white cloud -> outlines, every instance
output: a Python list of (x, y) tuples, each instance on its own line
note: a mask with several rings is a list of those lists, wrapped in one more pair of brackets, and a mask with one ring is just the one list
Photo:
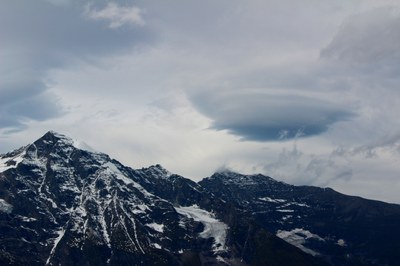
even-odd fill
[[(285, 0), (279, 1), (256, 0), (245, 3), (239, 0), (169, 1), (140, 1), (140, 9), (134, 0), (93, 1), (82, 14), (88, 1), (51, 0), (34, 2), (26, 0), (25, 6), (16, 1), (0, 1), (0, 29), (3, 33), (0, 72), (5, 78), (0, 85), (0, 153), (30, 142), (48, 130), (53, 129), (87, 142), (96, 149), (108, 153), (128, 166), (139, 167), (160, 163), (171, 171), (197, 180), (210, 174), (222, 165), (243, 173), (261, 172), (294, 184), (328, 185), (346, 193), (399, 202), (399, 150), (400, 114), (398, 35), (399, 16), (384, 9), (373, 11), (391, 2), (398, 6), (398, 1), (340, 1), (331, 2), (312, 0), (312, 5)], [(266, 125), (279, 124), (274, 135), (279, 141), (238, 141), (244, 133), (230, 134), (241, 124), (251, 123)], [(24, 118), (24, 131), (4, 135), (4, 125), (19, 125), (18, 116)], [(59, 110), (67, 111), (57, 118), (45, 114), (57, 114), (50, 106), (58, 99)], [(321, 128), (310, 135), (304, 127), (314, 120)], [(21, 101), (37, 94), (45, 101)], [(288, 138), (297, 138), (296, 147)], [(209, 119), (198, 112), (203, 108)], [(352, 113), (351, 120), (342, 120)], [(289, 132), (290, 126), (297, 123), (296, 127)], [(68, 3), (61, 8), (55, 4)], [(320, 50), (326, 47), (321, 57)]]
[(114, 29), (121, 27), (125, 25), (137, 25), (142, 26), (146, 24), (142, 16), (143, 10), (135, 6), (120, 6), (116, 3), (110, 2), (102, 9), (98, 10), (94, 10), (92, 5), (88, 5), (85, 10), (86, 16), (94, 20), (103, 20), (109, 22), (109, 27)]
[(383, 66), (391, 62), (396, 63), (400, 57), (399, 47), (400, 49), (400, 34), (399, 30), (400, 22), (400, 8), (396, 7), (382, 7), (358, 14), (347, 19), (344, 22), (330, 44), (326, 48), (322, 50), (321, 55), (328, 58), (345, 62), (363, 64), (372, 64), (376, 66), (381, 67), (379, 63), (383, 62)]

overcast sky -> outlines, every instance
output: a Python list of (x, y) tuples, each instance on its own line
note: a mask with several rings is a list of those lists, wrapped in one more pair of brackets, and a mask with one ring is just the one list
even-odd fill
[(389, 1), (252, 0), (189, 1), (185, 0), (151, 1), (19, 0), (1, 0), (0, 6), (0, 153), (4, 153), (34, 141), (50, 129), (84, 141), (96, 150), (104, 152), (131, 167), (140, 168), (159, 163), (170, 171), (197, 181), (220, 169), (228, 169), (247, 174), (262, 173), (291, 184), (330, 187), (347, 194), (400, 203), (400, 5), (397, 0)]

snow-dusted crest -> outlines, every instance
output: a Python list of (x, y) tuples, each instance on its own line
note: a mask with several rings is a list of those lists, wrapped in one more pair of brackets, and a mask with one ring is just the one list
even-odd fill
[(397, 261), (385, 255), (385, 250), (396, 250), (392, 240), (400, 238), (397, 228), (400, 221), (400, 206), (342, 195), (331, 189), (289, 185), (260, 174), (254, 175), (243, 175), (229, 171), (220, 172), (197, 183), (193, 181), (172, 173), (159, 165), (136, 169), (125, 166), (105, 154), (96, 152), (85, 145), (62, 134), (50, 131), (32, 144), (0, 156), (0, 265), (202, 265), (256, 265), (260, 262), (267, 262), (273, 265), (293, 265), (292, 259), (296, 257), (296, 265), (325, 265), (324, 258), (337, 265), (351, 265), (363, 260), (368, 264), (397, 265)]

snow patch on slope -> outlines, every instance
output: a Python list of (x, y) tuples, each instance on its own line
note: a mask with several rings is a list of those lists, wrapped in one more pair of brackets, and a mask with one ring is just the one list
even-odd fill
[(94, 149), (86, 143), (82, 141), (76, 139), (72, 139), (72, 145), (76, 148), (82, 150), (88, 151), (94, 153), (100, 153)]
[(154, 198), (155, 197), (154, 195), (150, 193), (139, 184), (126, 176), (119, 170), (115, 164), (111, 162), (108, 162), (103, 165), (107, 168), (105, 170), (107, 175), (108, 174), (109, 174), (117, 179), (122, 181), (125, 185), (132, 185), (141, 192), (141, 193), (150, 198)]
[(54, 244), (52, 249), (47, 260), (45, 265), (47, 265), (51, 262), (50, 261), (56, 250), (57, 246), (64, 235), (65, 233), (65, 229), (63, 228), (56, 232), (57, 236), (58, 235), (54, 240)]
[(153, 222), (153, 223), (146, 224), (146, 226), (151, 228), (156, 231), (162, 233), (164, 232), (164, 225), (162, 224), (158, 224)]
[(0, 212), (8, 213), (8, 214), (12, 212), (13, 206), (5, 201), (4, 199), (0, 199)]
[(13, 157), (0, 157), (0, 173), (12, 168), (16, 168), (18, 165), (18, 164), (22, 162), (24, 158), (22, 157), (25, 155), (25, 151), (23, 151), (23, 152)]
[(277, 212), (291, 213), (295, 211), (291, 209), (278, 209)]
[(319, 236), (301, 228), (296, 228), (290, 231), (280, 230), (277, 231), (276, 236), (277, 236), (290, 244), (291, 244), (297, 247), (303, 251), (314, 256), (319, 255), (319, 253), (304, 246), (304, 243), (305, 245), (307, 239), (315, 239), (321, 241), (325, 241), (324, 239)]
[(273, 203), (283, 203), (287, 201), (283, 199), (273, 199), (269, 197), (262, 197), (264, 198), (259, 198), (259, 200)]
[(272, 198), (268, 197), (262, 197), (257, 199), (259, 200), (272, 203), (286, 203), (283, 205), (279, 207), (284, 208), (289, 206), (294, 205), (301, 207), (310, 207), (310, 206), (304, 203), (298, 202), (287, 202), (287, 200), (283, 199)]
[(106, 167), (106, 174), (113, 175), (116, 179), (120, 180), (127, 185), (128, 185), (135, 182), (134, 181), (128, 178), (123, 174), (122, 173), (116, 166), (116, 165), (111, 162), (108, 162), (103, 165)]
[(162, 248), (159, 244), (155, 243), (151, 244), (157, 249), (162, 249)]
[(174, 207), (178, 213), (203, 224), (205, 228), (199, 235), (200, 237), (205, 238), (214, 238), (213, 251), (216, 253), (224, 252), (228, 249), (225, 245), (228, 226), (224, 223), (215, 218), (214, 214), (200, 208), (196, 204), (188, 207)]
[(340, 239), (337, 241), (337, 245), (342, 246), (342, 247), (346, 246), (346, 243), (344, 239)]

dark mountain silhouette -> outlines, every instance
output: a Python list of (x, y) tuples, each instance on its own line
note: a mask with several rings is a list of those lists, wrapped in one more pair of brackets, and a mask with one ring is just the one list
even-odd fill
[(170, 173), (159, 165), (138, 169), (127, 167), (105, 154), (93, 151), (85, 145), (55, 132), (48, 132), (34, 143), (0, 156), (0, 265), (330, 265), (395, 265), (399, 262), (400, 246), (399, 242), (400, 206), (343, 195), (330, 189), (291, 186), (262, 175), (242, 175), (231, 172), (218, 173), (197, 183), (183, 177)]

